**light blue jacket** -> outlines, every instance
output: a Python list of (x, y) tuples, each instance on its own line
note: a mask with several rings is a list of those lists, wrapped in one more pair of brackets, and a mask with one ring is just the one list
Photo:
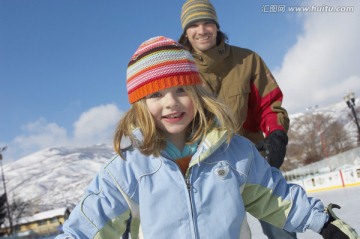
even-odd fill
[(55, 239), (70, 238), (88, 238), (119, 239), (125, 229), (125, 224), (131, 210), (133, 218), (133, 225), (140, 223), (139, 238), (174, 238), (178, 239), (215, 238), (241, 238), (241, 228), (247, 211), (257, 218), (263, 220), (290, 231), (302, 232), (307, 229), (319, 232), (329, 217), (324, 211), (324, 205), (320, 200), (307, 197), (303, 189), (299, 185), (287, 184), (280, 171), (269, 166), (250, 141), (240, 136), (234, 136), (228, 145), (225, 133), (213, 129), (199, 145), (197, 151), (193, 156), (185, 178), (175, 162), (163, 155), (159, 157), (149, 156), (144, 156), (134, 147), (127, 149), (124, 153), (126, 160), (116, 157), (106, 164), (93, 180), (89, 186), (83, 199), (74, 209), (63, 227), (64, 234), (58, 235)]

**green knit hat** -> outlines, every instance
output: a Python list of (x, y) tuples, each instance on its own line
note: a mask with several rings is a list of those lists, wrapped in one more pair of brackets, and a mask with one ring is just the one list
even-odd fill
[(220, 29), (219, 25), (216, 12), (214, 6), (207, 0), (188, 0), (183, 4), (182, 8), (181, 17), (181, 22), (183, 31), (187, 31), (185, 30), (192, 24), (198, 21), (206, 20), (210, 20), (214, 22), (217, 26)]

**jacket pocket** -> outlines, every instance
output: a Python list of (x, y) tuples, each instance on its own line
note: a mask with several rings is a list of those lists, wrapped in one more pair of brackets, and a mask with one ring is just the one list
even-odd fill
[(242, 125), (245, 121), (247, 116), (249, 95), (251, 91), (250, 86), (250, 85), (239, 86), (238, 84), (233, 84), (235, 85), (230, 86), (222, 92), (222, 98), (227, 106), (231, 109), (234, 114), (236, 121), (237, 124), (241, 127), (243, 126)]
[(249, 94), (251, 90), (250, 91), (250, 86), (240, 86), (237, 84), (235, 84), (228, 87), (227, 92), (228, 97), (231, 97), (239, 95), (245, 95)]

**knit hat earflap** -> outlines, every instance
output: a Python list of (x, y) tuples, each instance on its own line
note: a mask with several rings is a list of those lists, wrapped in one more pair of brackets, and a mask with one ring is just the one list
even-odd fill
[(216, 12), (214, 7), (210, 2), (209, 0), (188, 0), (183, 4), (182, 8), (181, 17), (181, 23), (183, 31), (185, 32), (188, 27), (192, 24), (198, 21), (205, 20), (210, 20), (214, 22), (217, 26), (219, 29), (220, 27), (218, 21)]
[(164, 89), (176, 86), (180, 86), (202, 84), (198, 69), (191, 54), (181, 45), (174, 40), (162, 36), (158, 36), (150, 39), (142, 43), (131, 58), (127, 70), (127, 90), (130, 103), (133, 103), (149, 95)]

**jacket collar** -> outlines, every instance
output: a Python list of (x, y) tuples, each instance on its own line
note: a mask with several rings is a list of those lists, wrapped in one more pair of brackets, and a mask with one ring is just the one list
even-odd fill
[[(199, 163), (204, 160), (208, 157), (214, 152), (226, 141), (227, 137), (226, 131), (224, 130), (220, 130), (216, 128), (212, 128), (205, 136), (201, 142), (200, 142), (196, 151), (192, 158), (191, 162), (190, 163), (189, 168), (194, 165)], [(140, 144), (143, 140), (143, 136), (141, 131), (138, 127), (133, 130), (133, 135), (134, 135), (138, 144)], [(126, 148), (132, 147), (130, 141), (126, 143), (128, 144), (130, 143)], [(137, 147), (135, 146), (137, 145), (132, 145), (133, 146)]]
[(225, 58), (229, 56), (230, 52), (230, 46), (223, 41), (225, 40), (222, 40), (219, 45), (216, 46), (206, 51), (200, 53), (193, 51), (192, 53), (195, 60), (201, 72), (203, 72), (210, 73), (215, 71), (215, 69), (219, 68)]
[(196, 164), (198, 164), (203, 161), (217, 150), (227, 139), (227, 135), (225, 130), (220, 130), (216, 128), (213, 128), (204, 138), (200, 143), (196, 152), (192, 158), (191, 162), (190, 163), (189, 168)]

